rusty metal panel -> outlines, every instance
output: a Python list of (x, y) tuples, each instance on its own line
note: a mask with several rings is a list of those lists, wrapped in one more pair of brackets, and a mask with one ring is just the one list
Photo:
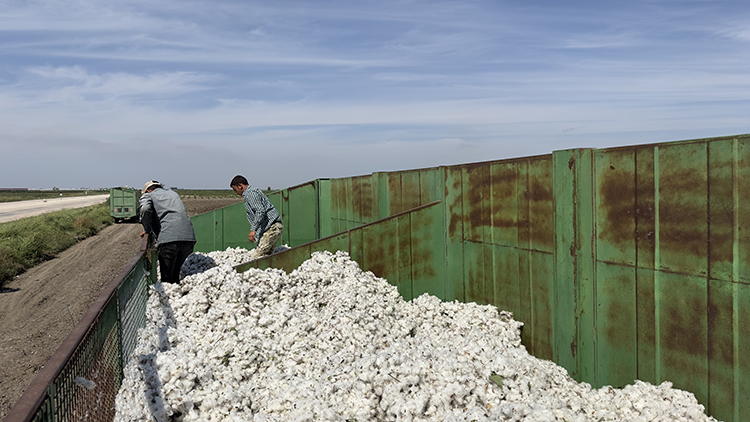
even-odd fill
[(353, 196), (353, 178), (349, 177), (350, 178), (345, 178), (345, 183), (344, 187), (345, 195), (345, 206), (346, 212), (345, 214), (346, 224), (345, 226), (347, 230), (360, 226), (355, 221), (354, 213), (355, 207)]
[(482, 164), (462, 166), (462, 177), (463, 205), (464, 237), (465, 241), (482, 243), (489, 242), (490, 238), (489, 228), (491, 220), (491, 202), (490, 165), (486, 163)]
[(376, 276), (391, 280), (395, 283), (398, 283), (399, 266), (393, 263), (397, 263), (398, 251), (398, 246), (400, 233), (398, 225), (398, 219), (387, 219), (378, 223), (365, 226), (361, 229), (362, 239), (363, 255), (361, 259), (356, 261), (361, 263), (362, 267), (372, 271)]
[(414, 290), (412, 269), (415, 265), (419, 265), (419, 261), (412, 256), (412, 233), (411, 218), (410, 214), (405, 214), (396, 218), (397, 227), (395, 233), (397, 235), (396, 250), (393, 258), (398, 263), (394, 266), (397, 271), (397, 276), (392, 280), (388, 279), (391, 283), (397, 286), (400, 294), (405, 300), (409, 300), (415, 297)]
[[(735, 367), (735, 386), (734, 421), (747, 420), (750, 413), (750, 395), (746, 393), (750, 390), (750, 322), (750, 306), (746, 306), (750, 301), (750, 285), (734, 283), (733, 286), (734, 292), (733, 299), (735, 319), (733, 342), (735, 345), (735, 353), (734, 357)], [(726, 421), (731, 420), (726, 417)]]
[(364, 248), (365, 246), (364, 241), (363, 232), (360, 228), (360, 230), (351, 230), (349, 233), (349, 253), (351, 258), (356, 261), (360, 263), (364, 263)]
[(734, 268), (735, 277), (734, 282), (750, 283), (750, 207), (746, 206), (750, 201), (750, 136), (745, 137), (734, 141), (736, 146), (734, 147), (736, 157), (735, 164), (735, 192), (734, 208), (736, 217), (735, 229)]
[(611, 263), (599, 262), (597, 268), (598, 279), (596, 296), (598, 300), (596, 311), (596, 339), (595, 346), (596, 362), (581, 361), (582, 366), (597, 364), (594, 372), (597, 386), (599, 380), (606, 380), (605, 383), (619, 388), (632, 383), (638, 378), (637, 368), (638, 364), (637, 285), (635, 275), (636, 269), (631, 266), (616, 265)]
[(709, 279), (732, 281), (734, 273), (735, 215), (736, 183), (738, 182), (735, 172), (736, 155), (733, 140), (724, 140), (708, 143), (708, 171), (709, 219), (708, 238)]
[(707, 328), (707, 291), (705, 278), (661, 272), (657, 276), (656, 286), (657, 312), (657, 376), (660, 381), (667, 380), (673, 382), (675, 388), (685, 389), (694, 393), (699, 402), (705, 403), (708, 387)]
[[(524, 253), (517, 248), (500, 245), (492, 245), (492, 255), (493, 283), (492, 304), (496, 305), (499, 309), (511, 311), (517, 318), (523, 315), (530, 315), (530, 313), (522, 313), (523, 305), (528, 304), (528, 296), (523, 294), (522, 290), (524, 286), (529, 287), (521, 281), (520, 270), (521, 261), (518, 254)], [(526, 319), (522, 321), (527, 321), (530, 319)]]
[[(477, 242), (464, 242), (464, 259), (463, 266), (464, 272), (462, 279), (464, 284), (465, 298), (465, 302), (475, 302), (481, 304), (485, 304), (490, 303), (485, 292), (486, 288), (486, 280), (492, 280), (493, 275), (490, 268), (489, 273), (486, 262), (486, 251), (490, 245)], [(494, 295), (494, 288), (491, 288), (489, 293)]]
[(597, 260), (632, 266), (636, 266), (636, 184), (635, 151), (630, 149), (622, 149), (609, 152), (600, 150), (596, 154), (595, 169), (597, 181), (596, 191), (597, 233)]
[(445, 204), (441, 201), (429, 206), (425, 205), (419, 210), (409, 214), (411, 221), (410, 239), (409, 243), (411, 250), (412, 263), (413, 297), (426, 293), (446, 300), (448, 288), (445, 275), (445, 244), (443, 218), (445, 211)]
[(521, 179), (518, 166), (526, 164), (522, 162), (511, 162), (509, 163), (494, 163), (490, 165), (490, 216), (491, 220), (490, 227), (490, 240), (493, 245), (501, 245), (511, 247), (519, 247), (519, 204), (525, 204), (525, 183)]
[(466, 296), (466, 300), (482, 304), (492, 303), (494, 294), (492, 260), (492, 250), (490, 242), (490, 223), (491, 201), (490, 166), (487, 162), (482, 164), (462, 166), (463, 215), (462, 215), (464, 231), (464, 280)]
[(422, 205), (443, 199), (442, 185), (440, 182), (440, 176), (442, 175), (439, 168), (428, 168), (419, 170), (419, 195), (419, 204)]
[(364, 224), (370, 223), (376, 220), (375, 215), (376, 203), (376, 199), (373, 188), (373, 175), (368, 175), (366, 176), (358, 177), (359, 185), (359, 190), (358, 195), (360, 196), (359, 203), (360, 207), (359, 214), (359, 220)]
[[(361, 225), (363, 220), (362, 211), (362, 182), (363, 176), (357, 177), (351, 177), (351, 196), (348, 201), (351, 206), (352, 210), (351, 215), (351, 223), (354, 223), (356, 225)], [(350, 226), (351, 229), (356, 226)]]
[(555, 265), (553, 254), (539, 251), (530, 251), (529, 258), (531, 301), (530, 301), (532, 317), (527, 323), (532, 331), (531, 339), (526, 347), (538, 358), (552, 360), (554, 357), (553, 340), (554, 280)]
[(328, 179), (319, 179), (317, 182), (317, 190), (319, 195), (318, 202), (318, 213), (319, 235), (320, 238), (324, 238), (334, 234), (333, 227), (332, 202), (331, 181)]
[(554, 234), (555, 236), (553, 190), (552, 159), (550, 157), (543, 159), (529, 160), (527, 188), (528, 200), (528, 220), (530, 249), (552, 253), (554, 249)]
[(659, 184), (658, 195), (658, 237), (659, 269), (696, 275), (706, 276), (708, 272), (707, 229), (708, 216), (707, 175), (706, 167), (707, 159), (707, 145), (702, 143), (675, 144), (659, 147), (657, 156)]
[(445, 167), (445, 205), (446, 209), (444, 222), (446, 235), (446, 278), (452, 281), (446, 293), (446, 300), (454, 300), (465, 301), (466, 295), (463, 281), (464, 275), (463, 208), (462, 171), (461, 167)]
[(401, 194), (401, 172), (390, 172), (383, 174), (387, 181), (388, 212), (388, 215), (394, 215), (400, 212), (403, 208), (401, 201), (403, 198)]
[(263, 259), (269, 263), (268, 268), (272, 268), (281, 269), (288, 273), (289, 273), (296, 269), (305, 261), (310, 258), (311, 253), (309, 244), (288, 250), (283, 253), (278, 253), (269, 256)]
[(595, 381), (596, 366), (595, 343), (592, 330), (588, 329), (593, 323), (596, 313), (596, 296), (594, 276), (594, 250), (595, 236), (594, 232), (593, 165), (594, 155), (590, 149), (578, 149), (553, 152), (554, 188), (554, 222), (556, 230), (554, 235), (555, 249), (554, 320), (553, 324), (555, 361), (566, 368), (573, 377), (591, 382)]
[(717, 280), (710, 280), (708, 286), (707, 304), (708, 308), (707, 319), (707, 333), (708, 377), (709, 381), (708, 390), (708, 409), (715, 418), (722, 420), (730, 420), (734, 418), (735, 402), (740, 398), (735, 393), (735, 377), (740, 375), (735, 373), (735, 349), (738, 345), (734, 340), (734, 317), (738, 311), (735, 307), (735, 287), (740, 285)]
[(331, 204), (332, 228), (335, 233), (338, 233), (347, 230), (346, 213), (346, 179), (331, 179)]
[(403, 212), (417, 207), (423, 204), (420, 202), (421, 194), (420, 171), (417, 170), (413, 171), (405, 171), (401, 172), (401, 190), (399, 194), (401, 197), (401, 208), (398, 212)]
[(635, 176), (636, 190), (635, 194), (636, 202), (635, 228), (636, 250), (636, 263), (639, 268), (656, 269), (656, 241), (657, 237), (656, 218), (656, 186), (655, 155), (655, 149), (652, 145), (635, 149)]
[(310, 244), (310, 252), (320, 251), (327, 250), (325, 251), (335, 252), (341, 250), (348, 251), (350, 246), (349, 236), (347, 232), (339, 234), (330, 237), (319, 240)]
[[(637, 317), (635, 322), (637, 337), (637, 375), (638, 379), (654, 383), (658, 383), (657, 370), (658, 363), (656, 362), (657, 352), (657, 342), (656, 338), (657, 334), (656, 325), (657, 317), (655, 281), (655, 272), (649, 269), (636, 269), (636, 307)], [(599, 376), (600, 382), (604, 382), (604, 378)]]

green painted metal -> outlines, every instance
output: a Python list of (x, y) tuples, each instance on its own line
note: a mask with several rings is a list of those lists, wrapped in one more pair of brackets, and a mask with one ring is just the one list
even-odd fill
[[(750, 307), (744, 306), (750, 297), (750, 212), (744, 205), (750, 196), (750, 135), (726, 137), (613, 148), (556, 151), (548, 155), (317, 181), (305, 195), (317, 198), (318, 208), (305, 210), (315, 217), (321, 241), (306, 243), (299, 250), (268, 258), (263, 265), (272, 266), (275, 259), (291, 270), (318, 247), (347, 250), (355, 261), (398, 286), (405, 299), (426, 291), (443, 299), (489, 303), (510, 311), (525, 324), (521, 336), (528, 350), (539, 358), (550, 359), (564, 366), (574, 378), (596, 385), (623, 386), (639, 379), (659, 384), (665, 380), (694, 393), (713, 416), (726, 421), (750, 420), (750, 353)], [(441, 201), (440, 212), (434, 215), (439, 228), (419, 229), (409, 211), (432, 201)], [(297, 223), (285, 227), (293, 238), (298, 224), (313, 224), (312, 220)]]
[(201, 252), (207, 252), (229, 248), (241, 247), (247, 249), (252, 249), (255, 245), (248, 240), (249, 227), (244, 206), (244, 203), (238, 203), (221, 209), (191, 217), (192, 222), (196, 236), (196, 244), (193, 250)]
[(357, 261), (362, 269), (383, 277), (398, 288), (400, 294), (407, 300), (425, 293), (442, 296), (445, 290), (443, 230), (442, 217), (444, 213), (443, 203), (438, 201), (409, 211), (326, 238), (299, 246), (290, 250), (237, 266), (236, 271), (243, 272), (251, 268), (280, 268), (290, 273), (317, 251), (347, 251), (353, 259)]

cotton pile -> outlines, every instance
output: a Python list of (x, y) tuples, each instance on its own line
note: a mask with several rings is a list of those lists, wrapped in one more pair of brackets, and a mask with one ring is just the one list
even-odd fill
[[(239, 247), (233, 248), (229, 247), (223, 251), (214, 251), (206, 253), (197, 252), (190, 254), (181, 268), (181, 279), (186, 276), (204, 272), (218, 265), (224, 265), (235, 266), (255, 259), (254, 253), (255, 249), (249, 250)], [(290, 249), (288, 245), (282, 245), (275, 248), (273, 253), (281, 252), (285, 250)]]
[(271, 269), (238, 273), (231, 268), (232, 259), (213, 252), (216, 265), (183, 278), (181, 285), (153, 285), (147, 307), (147, 325), (125, 371), (125, 378), (116, 400), (116, 421), (564, 421), (711, 421), (692, 393), (672, 388), (668, 381), (656, 386), (639, 381), (622, 389), (598, 388), (571, 379), (564, 368), (529, 355), (520, 340), (520, 324), (510, 313), (472, 303), (444, 302), (425, 294), (406, 303), (388, 282), (360, 269), (346, 253), (317, 252), (292, 273)]

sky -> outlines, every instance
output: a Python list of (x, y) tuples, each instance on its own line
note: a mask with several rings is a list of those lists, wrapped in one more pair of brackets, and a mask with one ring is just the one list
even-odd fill
[(281, 189), (313, 180), (545, 154), (570, 148), (600, 148), (750, 133), (750, 1), (629, 0), (625, 1), (538, 0), (377, 0), (265, 0), (0, 0), (0, 187), (77, 188), (139, 187), (152, 178), (174, 188), (227, 189), (232, 176), (243, 174), (255, 187)]

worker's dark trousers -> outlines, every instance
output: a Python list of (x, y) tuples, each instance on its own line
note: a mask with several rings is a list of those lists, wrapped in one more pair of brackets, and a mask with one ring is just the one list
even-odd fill
[(158, 259), (160, 267), (161, 279), (161, 283), (179, 283), (180, 270), (187, 257), (193, 252), (194, 242), (186, 241), (177, 241), (162, 244), (158, 246)]

